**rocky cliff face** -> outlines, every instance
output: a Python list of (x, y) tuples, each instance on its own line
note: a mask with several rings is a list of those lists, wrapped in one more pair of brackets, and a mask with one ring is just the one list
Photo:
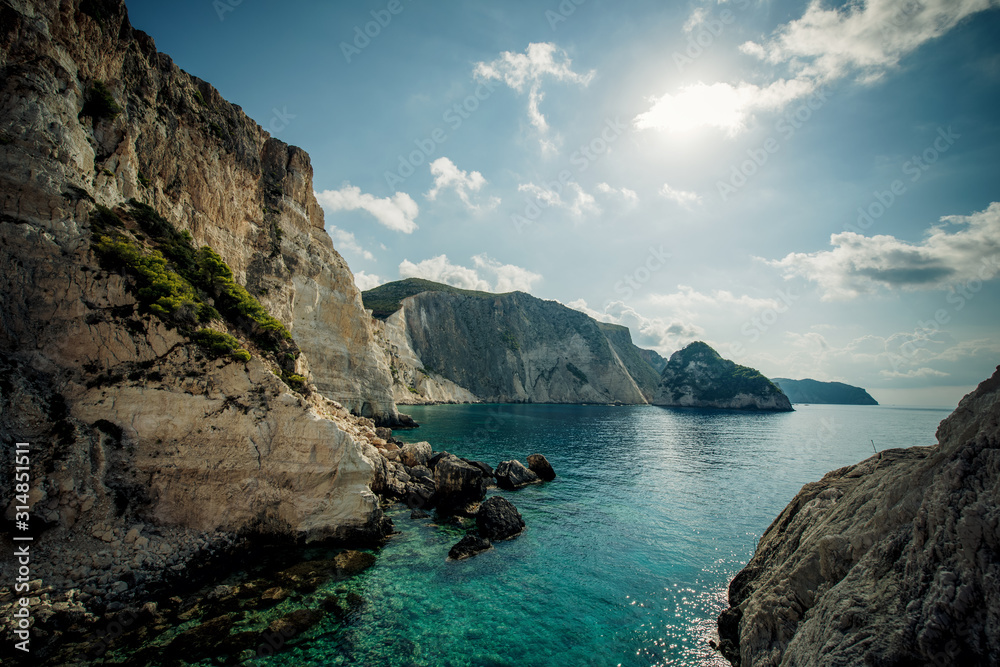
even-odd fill
[(685, 407), (696, 407), (782, 411), (792, 410), (790, 402), (780, 389), (757, 371), (722, 358), (714, 349), (702, 342), (694, 342), (671, 356), (661, 375), (657, 394), (652, 403), (659, 405)]
[[(394, 347), (402, 378), (419, 393), (427, 386), (457, 400), (464, 400), (463, 393), (485, 402), (603, 403), (646, 404), (643, 388), (630, 371), (633, 366), (642, 381), (648, 384), (651, 368), (640, 358), (627, 334), (615, 331), (614, 344), (596, 321), (580, 312), (518, 292), (503, 294), (475, 293), (452, 291), (423, 291), (400, 299), (398, 308), (386, 321), (385, 330)], [(624, 359), (619, 349), (628, 353)]]
[[(190, 231), (197, 245), (212, 245), (233, 270), (237, 279), (293, 332), (309, 362), (313, 380), (321, 392), (356, 413), (390, 421), (395, 417), (388, 368), (375, 341), (351, 273), (324, 230), (322, 213), (312, 193), (312, 170), (306, 152), (274, 139), (207, 83), (180, 70), (168, 57), (157, 52), (151, 38), (131, 28), (122, 2), (49, 2), (4, 2), (1, 66), (4, 72), (1, 160), (3, 167), (3, 214), (7, 224), (47, 224), (63, 248), (83, 239), (91, 200), (109, 207), (132, 197), (151, 205), (179, 228)], [(101, 110), (103, 93), (120, 112)]]
[(781, 665), (995, 665), (1000, 661), (1000, 434), (1000, 370), (961, 401), (955, 412), (941, 423), (934, 447), (888, 450), (858, 464), (828, 473), (822, 480), (806, 485), (763, 535), (753, 559), (733, 580), (729, 589), (730, 608), (718, 619), (723, 652), (733, 664), (748, 667)]
[[(310, 166), (305, 152), (276, 141), (207, 84), (181, 71), (142, 33), (131, 29), (121, 2), (52, 2), (0, 2), (0, 439), (31, 442), (33, 530), (38, 531), (36, 574), (55, 588), (77, 586), (106, 605), (172, 568), (177, 572), (198, 550), (247, 532), (303, 540), (379, 537), (388, 530), (372, 488), (384, 482), (385, 461), (372, 444), (383, 444), (371, 420), (350, 415), (350, 410), (391, 421), (395, 416), (389, 373), (347, 266), (333, 248), (312, 193)], [(246, 312), (224, 318), (201, 305), (196, 324), (192, 300), (164, 301), (174, 319), (157, 316), (149, 292), (192, 287), (170, 269), (202, 244), (213, 247), (232, 270), (229, 285), (244, 307), (260, 308), (254, 294), (281, 323)], [(99, 256), (99, 242), (110, 219), (116, 227), (106, 233), (158, 276), (140, 290), (135, 267), (109, 267)], [(237, 336), (249, 350), (219, 357), (191, 339), (197, 326), (213, 327), (216, 337)], [(12, 450), (5, 446), (0, 457), (0, 500), (8, 520), (13, 518)], [(253, 342), (254, 318), (271, 327), (281, 343), (271, 351)], [(144, 214), (149, 228), (117, 215)], [(290, 328), (298, 344), (280, 338)], [(81, 553), (87, 562), (64, 564)], [(309, 390), (310, 377), (325, 396)], [(131, 198), (153, 206), (124, 205)]]

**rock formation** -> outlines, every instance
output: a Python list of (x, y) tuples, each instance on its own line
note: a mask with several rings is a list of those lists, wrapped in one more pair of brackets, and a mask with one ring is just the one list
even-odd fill
[(863, 388), (836, 382), (822, 382), (810, 379), (794, 380), (783, 378), (773, 378), (772, 382), (777, 385), (792, 403), (870, 405), (878, 405), (877, 401)]
[(366, 307), (385, 319), (380, 331), (396, 382), (396, 397), (399, 402), (506, 402), (647, 404), (660, 378), (632, 342), (627, 328), (604, 324), (554, 301), (545, 301), (521, 292), (498, 294), (462, 290), (424, 280), (411, 279), (387, 284), (364, 293)]
[(515, 490), (524, 486), (541, 481), (537, 474), (523, 465), (520, 461), (514, 460), (508, 460), (502, 462), (496, 467), (495, 472), (498, 486), (504, 489), (511, 490)]
[(527, 460), (530, 470), (536, 474), (542, 481), (551, 481), (555, 479), (556, 475), (551, 465), (544, 455), (536, 453), (528, 456)]
[(765, 532), (751, 561), (733, 580), (729, 588), (729, 608), (719, 617), (720, 648), (732, 664), (747, 667), (812, 665), (994, 665), (1000, 661), (1000, 437), (1000, 370), (962, 400), (956, 410), (938, 426), (936, 446), (886, 450), (860, 463), (831, 472), (821, 480), (806, 485)]
[[(390, 374), (347, 264), (333, 248), (312, 190), (310, 161), (303, 151), (272, 138), (208, 84), (180, 70), (145, 34), (132, 28), (120, 0), (0, 2), (0, 394), (0, 439), (31, 442), (34, 573), (50, 588), (32, 593), (49, 602), (61, 598), (74, 612), (93, 602), (98, 610), (127, 601), (163, 576), (178, 576), (195, 557), (223, 553), (246, 534), (286, 540), (379, 539), (390, 530), (372, 490), (386, 485), (386, 461), (374, 445), (385, 445), (372, 420), (396, 422)], [(0, 456), (0, 509), (12, 518), (11, 449), (4, 447)]]
[(722, 358), (714, 349), (702, 342), (694, 342), (671, 356), (661, 375), (661, 383), (653, 404), (668, 406), (785, 411), (792, 410), (790, 401), (773, 383), (757, 371)]
[(495, 496), (483, 502), (476, 516), (477, 528), (481, 536), (494, 541), (499, 540), (512, 539), (521, 533), (525, 527), (525, 523), (521, 515), (514, 505), (503, 497)]

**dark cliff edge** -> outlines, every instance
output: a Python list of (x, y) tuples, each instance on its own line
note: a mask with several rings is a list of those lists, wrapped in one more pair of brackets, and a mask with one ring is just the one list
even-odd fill
[(863, 388), (838, 382), (823, 382), (810, 379), (796, 380), (784, 378), (772, 378), (772, 382), (778, 386), (789, 398), (792, 403), (860, 405), (878, 405), (877, 401)]
[(729, 607), (719, 618), (720, 649), (733, 665), (752, 667), (776, 665), (1000, 665), (1000, 503), (1000, 368), (964, 399), (938, 429), (936, 446), (886, 450), (858, 464), (830, 472), (822, 480), (805, 485), (762, 536), (754, 557), (729, 585)]

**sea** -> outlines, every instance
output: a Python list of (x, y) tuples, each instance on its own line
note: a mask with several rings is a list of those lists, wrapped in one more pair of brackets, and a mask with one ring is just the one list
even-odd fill
[(798, 405), (788, 414), (633, 406), (491, 405), (415, 406), (407, 410), (422, 426), (396, 435), (407, 441), (429, 441), (434, 448), (491, 464), (542, 452), (557, 472), (556, 480), (512, 492), (489, 490), (514, 502), (528, 526), (522, 535), (463, 562), (447, 560), (448, 549), (460, 539), (464, 529), (437, 518), (413, 520), (405, 504), (388, 510), (398, 532), (377, 554), (377, 564), (345, 585), (366, 601), (350, 619), (330, 618), (274, 656), (254, 661), (262, 665), (354, 665), (370, 667), (681, 666), (724, 667), (728, 665), (708, 644), (716, 635), (715, 618), (726, 606), (727, 583), (750, 560), (760, 536), (805, 483), (889, 448), (933, 445), (935, 428), (950, 410), (883, 406)]

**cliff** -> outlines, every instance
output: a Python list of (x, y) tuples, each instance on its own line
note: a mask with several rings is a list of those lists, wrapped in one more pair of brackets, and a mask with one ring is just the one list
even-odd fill
[(961, 401), (956, 410), (938, 426), (936, 446), (886, 450), (860, 463), (831, 472), (820, 481), (806, 484), (763, 535), (753, 558), (729, 585), (729, 608), (719, 618), (721, 648), (732, 664), (747, 667), (780, 665), (996, 665), (1000, 660), (1000, 529), (1000, 368)]
[(783, 378), (773, 378), (772, 382), (778, 386), (789, 398), (792, 403), (864, 405), (878, 405), (877, 401), (863, 388), (836, 382), (821, 382), (810, 379), (794, 380)]
[(780, 389), (757, 371), (722, 358), (714, 349), (702, 342), (695, 342), (672, 354), (661, 375), (659, 388), (653, 403), (657, 405), (684, 407), (695, 407), (784, 411), (792, 410), (790, 402)]
[[(131, 29), (123, 3), (116, 1), (0, 3), (0, 427), (4, 443), (30, 442), (34, 574), (51, 586), (49, 593), (107, 605), (139, 592), (148, 582), (182, 571), (191, 558), (232, 544), (237, 535), (263, 535), (284, 541), (381, 538), (389, 529), (372, 489), (383, 484), (386, 471), (373, 421), (350, 413), (395, 421), (390, 374), (348, 267), (333, 248), (313, 193), (307, 154), (272, 138), (209, 85), (179, 70), (144, 33)], [(0, 456), (0, 499), (8, 521), (14, 518), (13, 450), (5, 445)]]
[(2, 159), (5, 224), (44, 227), (62, 248), (72, 248), (87, 237), (86, 221), (93, 202), (110, 207), (133, 198), (152, 206), (179, 229), (191, 232), (196, 246), (209, 245), (219, 253), (243, 285), (292, 332), (309, 361), (313, 381), (321, 392), (357, 414), (390, 421), (395, 417), (388, 369), (377, 345), (349, 269), (324, 230), (323, 214), (313, 195), (311, 167), (307, 153), (271, 137), (236, 106), (225, 101), (212, 86), (180, 70), (168, 57), (157, 52), (151, 37), (130, 27), (124, 5), (120, 1), (61, 3), (53, 2), (4, 2), (1, 66), (4, 70)]
[(449, 401), (477, 400), (487, 402), (596, 403), (646, 404), (656, 384), (655, 372), (642, 359), (624, 327), (608, 327), (579, 312), (552, 301), (545, 301), (521, 292), (498, 294), (463, 290), (414, 279), (384, 285), (364, 293), (365, 305), (385, 319), (384, 330), (398, 385), (406, 387), (396, 395), (404, 401), (403, 391), (413, 394), (416, 400), (430, 400), (435, 391)]

